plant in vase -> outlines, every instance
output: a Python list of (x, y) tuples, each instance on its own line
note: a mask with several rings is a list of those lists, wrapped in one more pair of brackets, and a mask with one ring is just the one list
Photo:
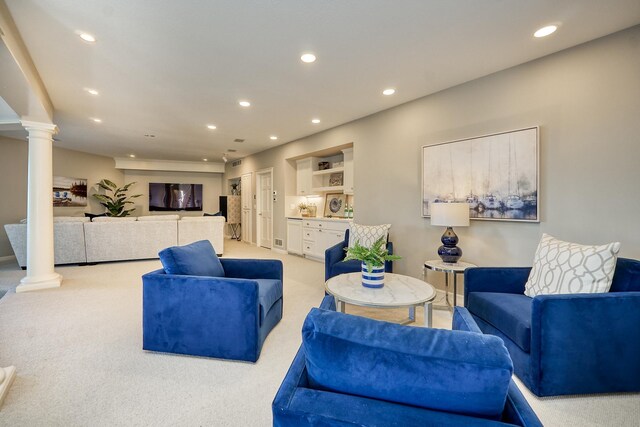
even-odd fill
[(360, 245), (359, 241), (356, 241), (353, 247), (346, 248), (346, 254), (345, 261), (350, 260), (357, 260), (361, 261), (362, 267), (362, 282), (363, 286), (371, 288), (380, 288), (384, 286), (385, 262), (399, 260), (400, 256), (389, 254), (386, 245), (386, 237), (380, 237), (370, 248)]
[(117, 185), (108, 179), (103, 179), (96, 184), (107, 192), (112, 192), (114, 195), (100, 194), (93, 194), (93, 197), (99, 201), (99, 203), (107, 209), (106, 215), (112, 217), (124, 217), (130, 215), (128, 214), (136, 209), (125, 209), (127, 204), (133, 204), (132, 199), (142, 196), (142, 194), (138, 194), (127, 196), (127, 192), (130, 186), (136, 183), (132, 182), (121, 187), (117, 187)]
[(309, 217), (309, 205), (303, 202), (298, 204), (298, 208), (300, 213), (302, 217)]

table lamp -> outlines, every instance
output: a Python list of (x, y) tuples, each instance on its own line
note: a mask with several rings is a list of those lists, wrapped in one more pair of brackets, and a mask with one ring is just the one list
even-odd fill
[(431, 209), (431, 225), (443, 226), (447, 227), (441, 238), (443, 245), (438, 248), (438, 254), (444, 263), (455, 263), (462, 257), (462, 250), (457, 245), (459, 240), (457, 235), (453, 231), (453, 226), (469, 226), (469, 207), (468, 203), (432, 203), (430, 207)]

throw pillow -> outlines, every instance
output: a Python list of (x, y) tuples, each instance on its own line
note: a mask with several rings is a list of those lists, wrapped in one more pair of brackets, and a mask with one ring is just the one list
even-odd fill
[(620, 245), (618, 242), (597, 246), (582, 245), (559, 240), (547, 234), (543, 234), (535, 254), (533, 266), (525, 287), (525, 295), (532, 297), (539, 295), (558, 294), (593, 293), (603, 293), (609, 291), (613, 277)]
[(214, 249), (209, 240), (202, 240), (183, 246), (176, 246), (167, 248), (159, 252), (159, 257), (164, 269), (167, 274), (180, 275), (209, 276), (207, 277), (225, 277), (225, 273), (222, 265)]
[(220, 211), (219, 211), (215, 213), (203, 213), (203, 216), (222, 216), (222, 212)]
[(310, 388), (332, 391), (437, 410), (498, 418), (502, 412), (513, 369), (512, 362), (502, 340), (498, 337), (470, 332), (428, 328), (415, 328), (314, 308), (306, 318), (302, 330), (305, 361)]
[(356, 242), (365, 247), (370, 247), (378, 240), (382, 237), (387, 238), (391, 224), (385, 224), (373, 226), (362, 225), (353, 223), (350, 227), (349, 240), (348, 247), (353, 247)]
[(88, 213), (84, 213), (84, 216), (90, 219), (91, 223), (92, 222), (94, 218), (99, 217), (103, 217), (108, 215), (106, 213), (96, 214)]

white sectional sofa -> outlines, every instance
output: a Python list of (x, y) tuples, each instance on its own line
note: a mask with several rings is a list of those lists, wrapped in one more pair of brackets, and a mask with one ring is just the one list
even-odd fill
[[(178, 215), (155, 215), (151, 216), (115, 218), (105, 217), (96, 217), (91, 223), (88, 218), (78, 217), (54, 217), (54, 255), (56, 264), (74, 264), (158, 258), (158, 252), (166, 247), (191, 243), (198, 240), (210, 240), (217, 253), (222, 255), (224, 251), (224, 217), (185, 217), (180, 219)], [(5, 230), (10, 241), (20, 267), (26, 267), (26, 224), (5, 224)]]

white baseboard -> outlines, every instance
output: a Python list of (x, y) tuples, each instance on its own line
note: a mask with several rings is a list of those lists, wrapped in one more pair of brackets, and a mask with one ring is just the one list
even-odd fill
[(277, 253), (284, 254), (288, 254), (288, 252), (286, 250), (278, 248), (272, 248), (271, 250)]
[(10, 262), (11, 261), (15, 261), (16, 259), (14, 255), (10, 255), (8, 256), (4, 256), (0, 257), (0, 263)]

